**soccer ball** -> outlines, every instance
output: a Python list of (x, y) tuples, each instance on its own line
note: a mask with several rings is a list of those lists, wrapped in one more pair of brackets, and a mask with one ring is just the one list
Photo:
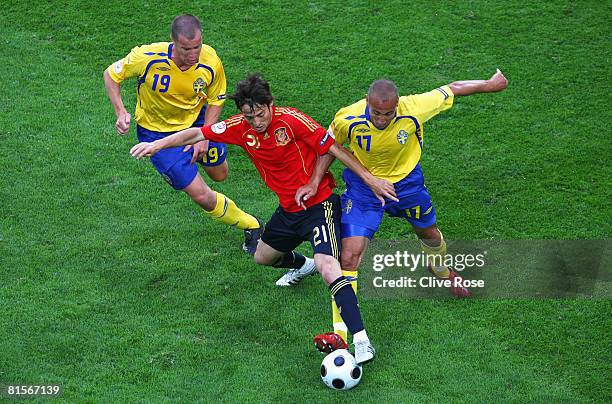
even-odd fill
[(334, 351), (326, 356), (323, 360), (321, 367), (321, 376), (324, 383), (330, 388), (338, 390), (347, 390), (353, 388), (360, 382), (362, 375), (362, 367), (356, 363), (355, 359), (347, 349), (340, 349)]

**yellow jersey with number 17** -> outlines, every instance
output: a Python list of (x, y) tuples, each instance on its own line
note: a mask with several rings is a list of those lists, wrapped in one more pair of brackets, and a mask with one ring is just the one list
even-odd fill
[(221, 61), (212, 47), (203, 44), (198, 62), (185, 71), (181, 71), (172, 60), (173, 43), (162, 42), (133, 48), (127, 56), (106, 68), (110, 76), (115, 82), (120, 83), (125, 79), (137, 76), (137, 102), (135, 118), (139, 125), (149, 130), (163, 132), (172, 132), (191, 127), (206, 102), (211, 105), (222, 105), (226, 97), (226, 77)]
[(385, 129), (379, 130), (371, 123), (367, 104), (365, 99), (342, 109), (338, 111), (329, 129), (334, 136), (337, 143), (341, 144), (348, 143), (349, 147), (355, 156), (374, 176), (388, 180), (394, 183), (403, 179), (414, 169), (420, 159), (423, 142), (423, 124), (436, 115), (452, 107), (454, 95), (448, 86), (444, 86), (426, 93), (399, 97), (396, 116)]

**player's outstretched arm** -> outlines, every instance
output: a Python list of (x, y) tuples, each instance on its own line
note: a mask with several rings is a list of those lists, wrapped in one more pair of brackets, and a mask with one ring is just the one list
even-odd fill
[(307, 184), (301, 187), (296, 191), (295, 200), (296, 202), (301, 208), (306, 209), (305, 201), (316, 194), (320, 183), (323, 177), (335, 159), (333, 155), (326, 153), (326, 154), (318, 156), (313, 172)]
[(150, 157), (162, 149), (189, 144), (193, 144), (199, 141), (205, 140), (200, 128), (189, 128), (178, 132), (174, 134), (150, 143), (148, 142), (142, 142), (136, 145), (130, 150), (130, 154), (136, 159), (140, 159), (143, 157)]
[(396, 201), (399, 201), (396, 194), (393, 183), (387, 180), (378, 178), (374, 176), (350, 153), (343, 147), (335, 142), (329, 149), (329, 153), (336, 157), (339, 160), (362, 179), (374, 193), (384, 206), (386, 198)]
[(497, 92), (505, 90), (507, 88), (508, 82), (506, 78), (498, 68), (495, 74), (487, 80), (472, 80), (458, 81), (448, 84), (455, 97), (456, 96), (468, 96), (473, 94), (482, 93)]

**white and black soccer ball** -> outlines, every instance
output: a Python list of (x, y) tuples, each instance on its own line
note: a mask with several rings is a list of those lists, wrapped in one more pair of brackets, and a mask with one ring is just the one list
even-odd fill
[(321, 367), (321, 376), (324, 383), (330, 388), (338, 390), (347, 390), (353, 388), (360, 382), (362, 375), (362, 367), (356, 363), (355, 359), (351, 353), (345, 349), (340, 349), (334, 351), (326, 356), (323, 360)]

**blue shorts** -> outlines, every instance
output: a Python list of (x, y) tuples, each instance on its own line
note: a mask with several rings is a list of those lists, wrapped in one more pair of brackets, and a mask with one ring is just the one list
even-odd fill
[(414, 226), (422, 228), (428, 227), (436, 223), (436, 212), (424, 182), (424, 178), (420, 165), (418, 163), (411, 173), (405, 178), (394, 184), (399, 202), (386, 200), (384, 208), (372, 191), (358, 176), (348, 169), (344, 169), (343, 178), (347, 188), (341, 197), (342, 207), (342, 238), (361, 236), (371, 239), (378, 229), (382, 220), (385, 211), (392, 217), (403, 217)]
[[(155, 168), (172, 187), (177, 190), (181, 190), (188, 186), (196, 176), (198, 172), (197, 164), (191, 164), (191, 159), (193, 155), (193, 149), (183, 153), (184, 146), (180, 146), (161, 150), (150, 159)], [(210, 141), (207, 154), (203, 158), (202, 165), (206, 167), (212, 167), (221, 165), (225, 162), (227, 154), (226, 144)], [(140, 142), (151, 142), (165, 137), (177, 132), (159, 132), (149, 130), (137, 125), (137, 135)], [(202, 126), (205, 108), (203, 108), (202, 112), (192, 127)]]

